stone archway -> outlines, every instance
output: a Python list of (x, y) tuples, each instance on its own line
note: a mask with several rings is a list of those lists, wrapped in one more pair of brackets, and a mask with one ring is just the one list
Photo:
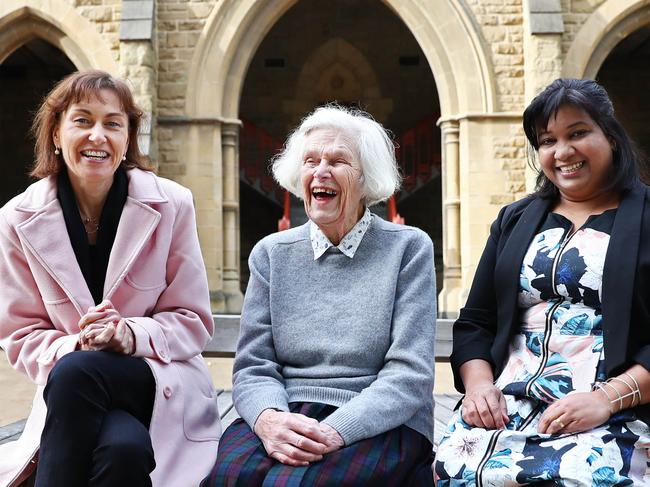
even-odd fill
[(33, 114), (38, 107), (43, 97), (52, 87), (59, 80), (76, 69), (74, 65), (60, 50), (40, 38), (33, 38), (16, 49), (0, 63), (0, 123), (4, 129), (0, 132), (0, 146), (4, 147), (2, 160), (3, 170), (3, 177), (0, 181), (0, 206), (25, 189), (33, 181), (28, 176), (34, 157), (34, 142), (30, 132)]
[[(204, 231), (202, 237), (214, 307), (236, 313), (242, 304), (239, 288), (239, 173), (238, 160), (239, 102), (247, 68), (262, 40), (280, 17), (295, 4), (297, 0), (222, 0), (212, 12), (197, 45), (188, 77), (185, 112), (187, 120), (182, 131), (185, 152), (188, 156), (187, 172), (206, 175), (205, 162), (212, 164), (210, 174), (214, 190), (200, 194), (197, 205), (213, 208), (203, 213), (198, 224), (209, 231), (209, 235)], [(406, 24), (420, 46), (434, 75), (441, 111), (443, 175), (444, 251), (445, 278), (440, 299), (442, 309), (457, 310), (461, 301), (460, 182), (460, 141), (469, 124), (460, 123), (472, 114), (493, 113), (496, 109), (496, 91), (488, 54), (474, 25), (462, 6), (454, 0), (437, 0), (426, 5), (416, 1), (384, 0), (394, 13)], [(201, 155), (197, 149), (202, 139), (211, 141), (202, 145)]]
[[(187, 116), (200, 118), (217, 117), (237, 119), (239, 98), (247, 67), (261, 41), (275, 23), (298, 0), (271, 0), (264, 2), (253, 0), (223, 0), (212, 12), (196, 48), (189, 74), (186, 102)], [(462, 113), (472, 112), (476, 113), (491, 112), (496, 109), (496, 93), (488, 55), (480, 41), (480, 37), (466, 13), (455, 0), (437, 0), (426, 7), (415, 1), (385, 0), (386, 4), (402, 19), (419, 43), (432, 69), (439, 91), (442, 118), (452, 117)], [(439, 23), (435, 19), (445, 19), (445, 23)]]
[(650, 131), (648, 127), (647, 120), (650, 103), (646, 94), (648, 83), (650, 79), (650, 69), (642, 60), (647, 58), (650, 47), (650, 5), (647, 1), (617, 0), (608, 0), (589, 17), (577, 35), (567, 54), (563, 75), (569, 77), (596, 79), (605, 87), (615, 107), (618, 118), (635, 141), (639, 145), (646, 155), (650, 153)]
[(78, 69), (87, 69), (94, 68), (103, 69), (114, 74), (118, 74), (118, 66), (105, 41), (88, 20), (83, 17), (69, 4), (62, 0), (50, 0), (46, 2), (35, 2), (27, 0), (3, 0), (0, 4), (0, 63), (19, 47), (35, 37), (41, 38), (62, 51)]
[(592, 13), (577, 34), (568, 51), (563, 65), (562, 77), (587, 78), (595, 79), (603, 63), (609, 54), (622, 40), (641, 27), (650, 23), (650, 5), (647, 1), (637, 0), (608, 0)]
[(7, 122), (1, 137), (3, 147), (7, 148), (3, 162), (6, 166), (4, 172), (5, 176), (0, 187), (0, 205), (24, 189), (30, 181), (27, 176), (33, 157), (33, 142), (29, 134), (32, 115), (44, 94), (62, 77), (76, 69), (99, 67), (115, 69), (114, 61), (96, 31), (68, 4), (57, 0), (41, 3), (36, 8), (26, 1), (4, 0), (0, 6), (0, 76), (2, 119)]

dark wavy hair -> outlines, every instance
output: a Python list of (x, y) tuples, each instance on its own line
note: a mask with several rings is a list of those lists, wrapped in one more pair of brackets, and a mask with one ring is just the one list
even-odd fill
[[(555, 80), (533, 99), (523, 113), (523, 127), (531, 148), (536, 152), (539, 148), (538, 133), (541, 128), (547, 127), (549, 119), (556, 116), (559, 109), (567, 104), (584, 110), (601, 129), (607, 138), (612, 142), (613, 154), (614, 175), (606, 190), (622, 192), (630, 189), (639, 178), (640, 155), (632, 141), (619, 121), (615, 117), (613, 105), (605, 89), (594, 80), (561, 78)], [(539, 166), (534, 163), (535, 157), (531, 152), (528, 161), (537, 172), (535, 195), (545, 198), (557, 198), (559, 194), (557, 187), (547, 178)]]
[(127, 169), (136, 167), (148, 171), (152, 170), (141, 153), (138, 144), (138, 133), (144, 114), (136, 104), (129, 86), (122, 80), (100, 70), (76, 71), (63, 79), (46, 95), (35, 116), (32, 126), (32, 132), (36, 138), (35, 149), (35, 163), (30, 175), (40, 179), (59, 172), (64, 164), (62, 157), (55, 154), (52, 134), (60, 122), (62, 113), (67, 110), (70, 105), (96, 97), (101, 100), (101, 90), (106, 89), (113, 91), (119, 100), (122, 108), (128, 118), (128, 145), (126, 153), (126, 160), (121, 162), (121, 166)]

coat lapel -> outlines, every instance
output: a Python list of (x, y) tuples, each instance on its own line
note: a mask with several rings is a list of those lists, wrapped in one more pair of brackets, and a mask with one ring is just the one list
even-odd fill
[[(29, 248), (39, 262), (65, 292), (81, 316), (95, 303), (77, 262), (67, 231), (62, 210), (56, 196), (56, 179), (51, 177), (42, 180), (35, 184), (33, 189), (18, 206), (17, 210), (35, 214), (16, 228), (23, 245)], [(104, 297), (109, 299), (123, 280), (157, 226), (162, 215), (148, 204), (167, 203), (168, 199), (153, 174), (133, 168), (126, 173), (129, 178), (128, 197), (124, 207), (110, 256), (104, 286)]]
[(104, 297), (109, 300), (117, 288), (127, 275), (133, 263), (155, 229), (161, 217), (160, 213), (148, 206), (129, 197), (125, 204), (110, 255), (104, 286)]
[(109, 300), (118, 287), (126, 277), (134, 262), (156, 228), (162, 215), (148, 204), (151, 203), (166, 203), (168, 199), (157, 183), (152, 173), (148, 173), (137, 169), (126, 172), (129, 178), (129, 187), (127, 200), (124, 206), (111, 252), (108, 264), (104, 286), (104, 297)]
[(62, 210), (56, 197), (37, 211), (35, 215), (17, 227), (17, 231), (23, 244), (28, 247), (44, 268), (65, 292), (81, 316), (94, 302), (78, 264), (67, 232)]
[(645, 187), (638, 184), (621, 200), (616, 215), (604, 264), (602, 290), (603, 301), (602, 305), (605, 352), (605, 360), (608, 376), (614, 364), (607, 357), (625, 357), (627, 350), (627, 339), (630, 325), (632, 301), (644, 206), (645, 194)]
[(539, 198), (535, 198), (526, 208), (514, 227), (503, 248), (498, 255), (495, 271), (495, 286), (498, 286), (495, 294), (501, 298), (498, 307), (500, 311), (498, 326), (508, 326), (507, 334), (501, 336), (510, 337), (518, 317), (517, 302), (517, 295), (520, 281), (519, 277), (524, 256), (527, 251), (531, 241), (548, 212), (552, 201)]

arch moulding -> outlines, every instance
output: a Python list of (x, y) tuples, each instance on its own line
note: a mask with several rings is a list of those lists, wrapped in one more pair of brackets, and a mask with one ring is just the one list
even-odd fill
[[(214, 185), (223, 193), (223, 199), (210, 200), (210, 204), (223, 214), (223, 250), (218, 258), (223, 264), (223, 290), (227, 309), (235, 309), (242, 298), (235, 297), (239, 284), (239, 257), (238, 154), (230, 148), (233, 140), (223, 138), (225, 133), (235, 134), (238, 129), (239, 102), (248, 66), (262, 41), (276, 22), (298, 0), (221, 0), (212, 12), (198, 41), (189, 71), (185, 110), (196, 134), (201, 123), (215, 124), (214, 139), (223, 146), (222, 151), (210, 156), (215, 176)], [(460, 262), (460, 170), (459, 129), (459, 119), (472, 115), (491, 114), (498, 110), (493, 72), (486, 46), (464, 2), (457, 0), (384, 0), (385, 4), (402, 20), (422, 49), (434, 77), (440, 104), (443, 141), (442, 151), (444, 164), (443, 205), (445, 232), (443, 258), (445, 265), (445, 280), (441, 297), (441, 309), (457, 310), (459, 306), (461, 267)], [(188, 166), (200, 166), (201, 160), (188, 160)]]
[(114, 74), (118, 74), (118, 67), (105, 41), (94, 27), (90, 21), (78, 14), (72, 6), (62, 0), (50, 0), (38, 3), (27, 0), (1, 0), (0, 5), (0, 64), (17, 49), (34, 38), (41, 38), (61, 50), (78, 69), (102, 69)]
[[(317, 104), (327, 100), (333, 100), (342, 101), (363, 99), (369, 106), (374, 117), (380, 121), (385, 120), (394, 107), (391, 99), (382, 97), (381, 88), (379, 81), (373, 68), (362, 52), (342, 38), (336, 37), (326, 41), (309, 56), (297, 78), (295, 93), (295, 99), (282, 106), (294, 124)], [(342, 91), (334, 90), (329, 85), (332, 77), (338, 75), (346, 79), (346, 89)]]
[[(186, 95), (186, 112), (189, 117), (237, 119), (239, 100), (248, 66), (261, 42), (276, 22), (298, 0), (222, 0), (212, 12), (201, 35), (191, 64)], [(488, 56), (469, 15), (458, 0), (436, 0), (425, 6), (415, 0), (383, 0), (406, 25), (422, 49), (432, 70), (436, 83), (443, 119), (467, 112), (491, 112), (495, 110), (495, 87)]]
[(589, 78), (594, 79), (603, 63), (611, 51), (620, 41), (639, 28), (650, 23), (650, 3), (646, 0), (609, 0), (596, 9), (578, 32), (566, 56), (562, 71), (562, 76), (576, 78)]

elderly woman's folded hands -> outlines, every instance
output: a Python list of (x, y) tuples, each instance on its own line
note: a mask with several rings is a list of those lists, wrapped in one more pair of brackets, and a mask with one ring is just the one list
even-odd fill
[(324, 454), (335, 451), (345, 444), (337, 431), (328, 425), (320, 423), (316, 420), (300, 414), (266, 409), (260, 415), (255, 424), (254, 431), (261, 440), (268, 455), (282, 463), (293, 466), (303, 466), (313, 462), (321, 460)]
[(87, 313), (80, 319), (79, 326), (81, 330), (79, 337), (80, 350), (105, 350), (123, 354), (130, 355), (134, 352), (135, 346), (133, 333), (119, 312), (115, 309), (110, 301), (104, 300), (99, 305), (89, 308)]

